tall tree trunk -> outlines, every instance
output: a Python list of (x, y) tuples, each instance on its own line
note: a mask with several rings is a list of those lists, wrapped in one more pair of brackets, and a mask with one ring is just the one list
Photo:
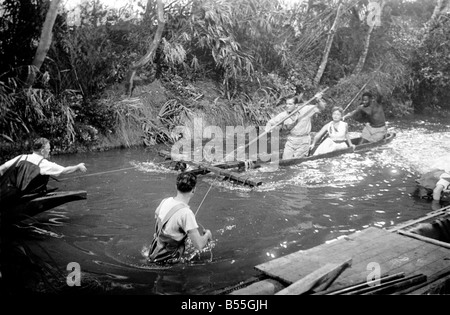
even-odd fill
[(155, 1), (156, 0), (147, 0), (146, 8), (144, 14), (144, 19), (149, 19), (151, 18), (153, 14), (152, 13), (153, 5)]
[(52, 0), (44, 22), (40, 38), (38, 47), (33, 60), (31, 69), (28, 74), (25, 86), (29, 87), (33, 85), (36, 77), (36, 73), (42, 65), (46, 57), (52, 41), (52, 31), (54, 23), (56, 19), (59, 4), (61, 0)]
[(314, 85), (318, 85), (319, 84), (325, 69), (327, 65), (329, 53), (331, 49), (335, 33), (336, 33), (337, 26), (340, 18), (342, 5), (342, 1), (339, 1), (339, 2), (335, 19), (332, 26), (329, 30), (324, 52), (321, 63), (318, 70), (314, 80)]
[[(369, 29), (366, 36), (363, 48), (363, 51), (354, 70), (353, 74), (359, 74), (362, 70), (365, 63), (369, 48), (371, 35), (373, 30), (376, 25), (377, 27), (376, 23), (372, 22), (373, 23), (369, 23)], [(384, 6), (385, 2), (386, 1), (382, 0), (380, 5), (379, 18), (381, 18), (382, 11)]]
[(165, 24), (164, 15), (164, 5), (162, 0), (157, 0), (158, 20), (158, 24), (156, 32), (153, 40), (150, 44), (147, 53), (137, 62), (132, 65), (129, 72), (127, 83), (127, 94), (131, 97), (133, 89), (133, 81), (137, 70), (141, 68), (148, 63), (153, 61), (154, 56), (157, 48), (161, 40)]

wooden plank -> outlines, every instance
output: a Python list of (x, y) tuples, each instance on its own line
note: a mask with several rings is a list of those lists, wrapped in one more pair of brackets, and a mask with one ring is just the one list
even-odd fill
[[(341, 243), (331, 252), (328, 250), (318, 251), (321, 246), (316, 247), (312, 250), (308, 250), (301, 253), (295, 253), (288, 255), (290, 259), (285, 256), (283, 260), (277, 259), (261, 265), (257, 266), (257, 269), (270, 276), (285, 282), (294, 282), (309, 272), (318, 268), (325, 262), (334, 262), (346, 256), (354, 257), (352, 270), (345, 271), (336, 284), (332, 287), (343, 286), (347, 286), (353, 283), (358, 283), (368, 275), (367, 264), (372, 261), (377, 261), (382, 265), (383, 273), (390, 272), (391, 267), (385, 264), (388, 261), (394, 259), (416, 249), (425, 243), (383, 230), (373, 228), (377, 232), (364, 234), (356, 233), (356, 237), (352, 235), (349, 239), (354, 237), (355, 241), (348, 241), (345, 243)], [(427, 249), (428, 253), (434, 249)], [(298, 268), (299, 264), (303, 268)]]
[[(407, 273), (419, 272), (431, 277), (434, 274), (439, 273), (443, 269), (450, 267), (450, 253), (446, 249), (429, 244), (425, 243), (421, 249), (414, 251), (410, 257), (410, 260), (401, 265), (391, 269), (393, 271), (401, 270)], [(429, 249), (434, 247), (434, 251), (425, 251), (425, 248)]]
[[(432, 276), (435, 271), (446, 267), (450, 262), (443, 259), (448, 256), (447, 254), (447, 250), (433, 245), (416, 240), (410, 240), (414, 243), (412, 247), (408, 245), (404, 248), (400, 245), (400, 250), (397, 249), (389, 251), (384, 256), (378, 256), (373, 259), (366, 260), (354, 265), (355, 266), (351, 269), (357, 272), (343, 275), (340, 279), (340, 282), (336, 283), (331, 289), (338, 289), (360, 281), (368, 276), (368, 272), (366, 269), (367, 264), (372, 261), (375, 261), (379, 263), (383, 273), (392, 273), (403, 272), (407, 274), (420, 272), (428, 277)], [(398, 237), (407, 239), (407, 237), (398, 235)]]
[(385, 267), (386, 261), (398, 256), (398, 250), (407, 251), (416, 248), (416, 244), (412, 245), (407, 243), (407, 241), (403, 243), (399, 243), (394, 251), (390, 250), (389, 241), (384, 244), (379, 244), (372, 249), (360, 254), (358, 253), (354, 254), (354, 263), (351, 270), (349, 270), (342, 275), (333, 285), (331, 289), (337, 290), (337, 289), (358, 283), (366, 279), (372, 270), (368, 270), (369, 263), (373, 262), (377, 262), (381, 268), (380, 272), (383, 274), (391, 273), (389, 269)]
[[(259, 265), (254, 268), (271, 277), (287, 283), (293, 283), (311, 272), (322, 266), (327, 262), (336, 263), (342, 260), (345, 256), (357, 258), (361, 255), (361, 251), (372, 251), (376, 243), (383, 243), (388, 241), (392, 234), (377, 228), (369, 228), (369, 229), (348, 237), (345, 242), (335, 245), (333, 253), (330, 253), (329, 248), (319, 246), (310, 250), (290, 254)], [(302, 269), (297, 267), (302, 265)]]
[(398, 230), (397, 233), (410, 237), (435, 245), (450, 249), (450, 243), (448, 243), (437, 240), (414, 233), (407, 231), (402, 230)]
[(332, 262), (344, 256), (354, 257), (354, 264), (351, 270), (345, 271), (336, 283), (334, 283), (332, 289), (336, 289), (339, 285), (352, 283), (360, 281), (368, 275), (367, 264), (372, 261), (380, 262), (384, 274), (396, 271), (407, 273), (420, 271), (428, 277), (432, 276), (450, 264), (447, 248), (440, 247), (435, 244), (431, 244), (396, 233), (374, 228), (370, 228), (365, 231), (353, 234), (347, 237), (328, 244), (321, 245), (306, 251), (297, 252), (254, 267), (265, 274), (288, 283), (294, 283), (313, 270), (315, 270), (325, 262)]
[(331, 272), (325, 277), (329, 279), (324, 279), (323, 283), (317, 285), (312, 289), (314, 292), (318, 292), (323, 291), (329, 288), (329, 287), (341, 273), (352, 265), (352, 259), (350, 258), (334, 271)]
[(276, 293), (276, 295), (299, 295), (309, 291), (324, 284), (330, 284), (345, 269), (351, 266), (352, 260), (353, 259), (349, 259), (343, 263), (333, 264), (328, 264), (311, 273), (305, 277), (299, 280), (282, 290)]
[[(405, 237), (400, 235), (392, 234), (393, 238), (387, 243), (385, 247), (379, 247), (374, 250), (374, 255), (361, 255), (352, 268), (353, 272), (350, 274), (346, 274), (341, 277), (339, 282), (335, 283), (332, 289), (336, 289), (347, 286), (353, 283), (357, 283), (366, 278), (369, 274), (367, 267), (369, 262), (376, 262), (380, 265), (381, 271), (384, 274), (388, 273), (403, 272), (407, 273), (414, 272), (415, 268), (411, 270), (400, 267), (424, 256), (430, 258), (437, 247), (423, 242)], [(390, 246), (390, 244), (395, 244), (394, 246)]]
[(326, 251), (328, 255), (333, 249), (340, 250), (344, 245), (347, 246), (352, 245), (356, 247), (362, 244), (362, 241), (376, 239), (380, 237), (380, 233), (383, 235), (388, 235), (378, 228), (371, 227), (366, 229), (359, 232), (352, 233), (351, 235), (345, 236), (337, 240), (327, 244), (323, 244), (309, 249), (292, 253), (269, 261), (256, 266), (257, 269), (261, 271), (264, 270), (268, 270), (272, 268), (277, 268), (281, 267), (285, 264), (289, 264), (291, 261), (295, 261), (299, 257), (303, 257), (306, 255), (308, 256)]

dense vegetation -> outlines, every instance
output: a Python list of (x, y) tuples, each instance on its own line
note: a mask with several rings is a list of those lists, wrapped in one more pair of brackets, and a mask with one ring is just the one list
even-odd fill
[(377, 92), (388, 114), (398, 116), (430, 109), (450, 109), (448, 98), (450, 43), (449, 0), (381, 0), (377, 2), (364, 0), (311, 0), (289, 5), (282, 0), (188, 0), (164, 1), (149, 0), (143, 4), (134, 1), (120, 9), (108, 8), (98, 0), (85, 1), (77, 7), (76, 21), (72, 12), (59, 6), (56, 17), (47, 34), (51, 34), (48, 51), (38, 48), (44, 41), (49, 14), (59, 1), (37, 0), (5, 0), (0, 3), (0, 132), (2, 148), (23, 144), (37, 134), (51, 138), (56, 150), (67, 150), (82, 146), (93, 146), (114, 137), (126, 145), (141, 141), (149, 145), (159, 141), (173, 141), (170, 130), (193, 113), (203, 113), (214, 124), (264, 124), (285, 96), (303, 92), (307, 99), (326, 86), (332, 87), (326, 97), (329, 103), (345, 107), (365, 83), (369, 82), (367, 89)]

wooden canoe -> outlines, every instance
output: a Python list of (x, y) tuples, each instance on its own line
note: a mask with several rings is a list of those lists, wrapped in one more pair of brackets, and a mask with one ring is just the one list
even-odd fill
[(375, 142), (367, 143), (362, 144), (358, 145), (361, 139), (360, 137), (350, 139), (355, 146), (354, 149), (350, 147), (344, 149), (322, 154), (290, 159), (280, 160), (276, 162), (260, 163), (261, 162), (256, 163), (256, 167), (261, 166), (265, 164), (277, 164), (280, 166), (287, 166), (299, 164), (303, 162), (316, 160), (321, 159), (330, 158), (353, 152), (358, 152), (368, 150), (377, 147), (381, 146), (390, 142), (395, 138), (396, 134), (390, 131), (386, 136), (386, 137), (381, 140)]
[[(369, 150), (373, 148), (381, 146), (390, 142), (395, 138), (396, 134), (392, 132), (390, 132), (381, 140), (374, 142), (361, 144), (359, 145), (361, 138), (359, 137), (350, 139), (354, 145), (355, 143), (355, 148), (348, 148), (318, 155), (289, 159), (268, 162), (256, 161), (252, 161), (250, 168), (258, 168), (265, 165), (275, 164), (279, 166), (286, 166), (299, 164), (303, 162), (334, 157), (349, 153)], [(230, 176), (225, 169), (238, 168), (240, 172), (245, 169), (246, 161), (233, 161), (235, 162), (218, 163), (220, 164), (211, 165), (211, 168), (220, 169), (221, 175), (228, 175), (228, 177), (239, 181), (239, 176)], [(198, 168), (196, 169), (188, 171), (197, 175), (202, 174), (202, 175), (211, 172), (211, 169), (208, 169), (208, 166), (199, 167), (199, 163), (189, 162)], [(162, 150), (158, 153), (168, 159), (172, 159), (172, 156), (170, 152)], [(259, 182), (252, 186), (259, 186)], [(182, 158), (178, 161), (185, 162)], [(282, 155), (282, 151), (280, 151), (280, 156)], [(249, 181), (245, 178), (245, 182)]]
[(2, 211), (2, 222), (16, 223), (58, 206), (69, 202), (87, 199), (87, 192), (82, 190), (78, 191), (69, 191), (49, 192), (41, 194), (26, 195), (22, 197), (18, 203), (12, 206), (6, 206)]

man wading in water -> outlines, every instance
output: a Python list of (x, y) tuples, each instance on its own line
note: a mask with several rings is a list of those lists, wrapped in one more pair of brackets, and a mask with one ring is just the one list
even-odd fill
[(366, 123), (366, 125), (362, 131), (360, 144), (367, 142), (374, 142), (383, 139), (387, 133), (386, 121), (384, 111), (382, 105), (377, 102), (374, 98), (370, 92), (365, 92), (362, 97), (362, 104), (357, 107), (357, 109), (345, 115), (342, 119), (343, 121), (347, 118), (353, 118), (359, 122)]
[(185, 173), (180, 173), (177, 178), (176, 184), (177, 188), (177, 193), (176, 197), (167, 198), (162, 201), (155, 212), (156, 223), (154, 236), (151, 244), (148, 258), (150, 262), (161, 263), (175, 263), (179, 262), (184, 253), (187, 237), (189, 237), (196, 249), (201, 250), (205, 247), (212, 238), (211, 231), (206, 229), (203, 235), (200, 235), (194, 213), (187, 205), (194, 194), (197, 180), (195, 174)]

